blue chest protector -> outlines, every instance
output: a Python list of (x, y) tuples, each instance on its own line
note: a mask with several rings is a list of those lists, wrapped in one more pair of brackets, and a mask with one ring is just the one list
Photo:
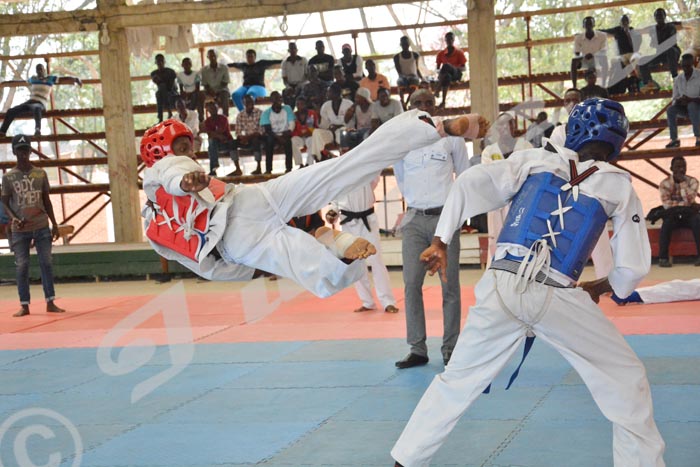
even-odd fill
[(543, 172), (529, 176), (517, 194), (512, 199), (510, 209), (497, 243), (519, 244), (529, 249), (535, 241), (545, 238), (551, 250), (551, 268), (577, 281), (606, 224), (608, 217), (599, 201), (594, 198), (579, 193), (575, 201), (573, 189), (561, 190), (567, 181), (549, 172)]

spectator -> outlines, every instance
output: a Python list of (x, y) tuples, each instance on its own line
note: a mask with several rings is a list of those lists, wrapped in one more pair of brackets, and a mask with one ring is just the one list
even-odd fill
[(672, 159), (671, 168), (672, 175), (662, 181), (659, 186), (662, 205), (666, 211), (660, 231), (659, 246), (659, 267), (672, 267), (669, 258), (669, 247), (673, 230), (685, 227), (692, 229), (698, 256), (694, 266), (700, 266), (700, 217), (699, 206), (696, 201), (698, 190), (698, 178), (686, 175), (687, 168), (685, 159), (681, 156), (677, 156)]
[[(296, 101), (295, 124), (291, 139), (293, 156), (296, 164), (301, 168), (311, 165), (315, 161), (311, 152), (312, 134), (318, 126), (319, 120), (318, 114), (315, 110), (307, 108), (306, 98), (299, 96)], [(307, 160), (305, 164), (302, 159), (301, 150), (304, 146), (307, 150)]]
[(201, 81), (201, 77), (199, 73), (192, 70), (192, 63), (190, 58), (186, 57), (181, 62), (183, 70), (177, 73), (177, 82), (179, 86), (180, 96), (185, 102), (188, 109), (197, 111), (201, 123), (204, 118), (204, 100), (200, 89)]
[(398, 76), (397, 84), (402, 106), (406, 107), (407, 102), (404, 100), (404, 96), (408, 90), (408, 97), (419, 85), (423, 79), (420, 69), (419, 63), (420, 55), (416, 52), (410, 50), (410, 42), (408, 36), (402, 36), (400, 42), (401, 52), (395, 55), (393, 59)]
[(262, 131), (260, 124), (262, 112), (259, 108), (255, 107), (255, 99), (251, 94), (244, 96), (244, 110), (236, 115), (236, 128), (237, 138), (236, 145), (238, 149), (247, 149), (253, 151), (255, 160), (257, 164), (256, 168), (250, 175), (258, 175), (262, 174), (261, 165), (261, 155)]
[(175, 105), (176, 109), (175, 119), (182, 122), (189, 128), (193, 135), (194, 139), (194, 147), (195, 151), (200, 151), (202, 141), (199, 132), (200, 119), (197, 111), (188, 109), (183, 98), (179, 97), (176, 101)]
[(695, 146), (700, 146), (700, 69), (694, 68), (694, 58), (692, 54), (684, 54), (681, 61), (682, 71), (674, 80), (672, 99), (672, 103), (667, 110), (667, 116), (671, 141), (665, 148), (675, 148), (680, 146), (680, 141), (678, 138), (678, 133), (677, 116), (684, 116), (690, 119), (695, 137)]
[(335, 82), (339, 84), (341, 88), (342, 97), (351, 101), (354, 101), (355, 94), (360, 85), (356, 81), (346, 78), (340, 65), (336, 65), (334, 68), (334, 74)]
[(348, 81), (353, 81), (357, 82), (361, 80), (363, 76), (363, 60), (361, 56), (352, 53), (352, 49), (351, 45), (346, 43), (342, 45), (341, 49), (342, 55), (337, 64), (342, 67), (343, 74)]
[(372, 103), (372, 124), (373, 130), (377, 128), (384, 123), (403, 112), (403, 107), (400, 102), (394, 99), (390, 98), (389, 90), (384, 88), (379, 88), (377, 93), (378, 97), (378, 100)]
[(164, 108), (167, 108), (168, 114), (168, 118), (172, 118), (172, 112), (177, 94), (177, 87), (176, 82), (177, 76), (174, 70), (165, 66), (165, 59), (163, 54), (157, 54), (155, 57), (155, 62), (157, 66), (156, 70), (152, 71), (150, 75), (153, 82), (157, 87), (155, 95), (156, 99), (158, 123), (163, 122), (163, 114)]
[(230, 126), (227, 116), (218, 113), (218, 108), (215, 102), (211, 101), (206, 104), (208, 116), (204, 123), (204, 129), (208, 136), (208, 153), (210, 165), (209, 176), (217, 176), (216, 171), (219, 166), (219, 154), (228, 152), (236, 167), (235, 171), (231, 175), (241, 175), (242, 172), (240, 168), (234, 140), (230, 130)]
[(345, 116), (349, 108), (353, 105), (353, 101), (343, 98), (341, 94), (341, 86), (337, 83), (333, 83), (328, 89), (328, 100), (321, 106), (319, 128), (313, 132), (311, 150), (312, 154), (316, 160), (325, 160), (330, 158), (330, 154), (326, 149), (327, 144), (335, 143), (339, 143), (341, 134), (345, 127)]
[[(428, 360), (425, 317), (422, 289), (426, 271), (419, 258), (420, 253), (431, 244), (444, 202), (456, 176), (469, 168), (467, 149), (463, 137), (449, 137), (426, 147), (417, 147), (406, 155), (404, 159), (394, 165), (395, 176), (408, 208), (401, 225), (403, 269), (406, 313), (407, 341), (410, 346), (410, 353), (403, 359), (395, 363), (401, 369), (426, 364)], [(447, 282), (441, 280), (444, 327), (443, 343), (441, 350), (444, 364), (449, 361), (460, 331), (461, 307), (459, 277), (459, 235), (455, 235), (448, 248), (448, 259)], [(430, 91), (420, 89), (411, 94), (410, 107), (433, 114), (435, 110), (435, 97)]]
[(224, 116), (228, 117), (229, 113), (229, 106), (230, 98), (228, 86), (230, 80), (228, 67), (218, 65), (216, 52), (211, 48), (207, 53), (207, 57), (209, 61), (209, 65), (204, 66), (200, 72), (201, 83), (204, 88), (205, 97), (209, 99), (213, 99), (221, 109)]
[[(563, 105), (566, 111), (566, 115), (569, 116), (575, 105), (581, 102), (581, 91), (575, 88), (567, 89), (564, 94)], [(566, 137), (566, 124), (560, 124), (555, 127), (551, 134), (550, 140), (555, 144), (564, 148)]]
[(387, 77), (376, 72), (376, 65), (373, 59), (368, 59), (365, 63), (365, 67), (369, 75), (360, 79), (359, 86), (366, 88), (370, 91), (370, 96), (373, 101), (377, 99), (377, 92), (379, 88), (383, 88), (390, 90), (391, 86)]
[[(331, 203), (331, 207), (326, 214), (326, 220), (333, 225), (341, 215), (340, 225), (342, 230), (356, 236), (364, 238), (375, 245), (378, 253), (366, 259), (367, 265), (371, 267), (376, 292), (385, 313), (399, 313), (391, 286), (389, 275), (381, 256), (381, 242), (379, 234), (379, 226), (374, 208), (375, 200), (374, 191), (379, 181), (379, 175), (371, 183), (363, 185), (348, 193), (337, 198)], [(376, 308), (366, 268), (363, 275), (355, 284), (355, 289), (362, 303), (363, 304), (353, 312), (361, 312), (370, 311)]]
[(270, 96), (271, 106), (262, 113), (260, 124), (264, 133), (264, 139), (266, 151), (266, 174), (271, 174), (272, 170), (274, 150), (276, 145), (280, 145), (284, 149), (285, 155), (286, 174), (292, 170), (292, 145), (291, 141), (292, 131), (295, 127), (295, 116), (291, 107), (283, 103), (281, 95), (278, 91), (273, 91)]
[(23, 103), (7, 110), (4, 121), (0, 127), (0, 136), (5, 136), (12, 122), (19, 116), (29, 114), (33, 115), (35, 122), (35, 135), (41, 135), (41, 121), (43, 114), (47, 107), (53, 85), (70, 83), (81, 87), (82, 85), (80, 78), (72, 77), (68, 76), (60, 77), (53, 75), (46, 75), (46, 70), (43, 64), (36, 64), (36, 75), (32, 76), (27, 82), (16, 80), (5, 81), (1, 83), (2, 85), (16, 83), (28, 84), (30, 92), (30, 98)]
[(366, 88), (360, 87), (355, 96), (354, 103), (346, 112), (345, 118), (346, 128), (341, 141), (341, 148), (346, 151), (355, 147), (367, 138), (372, 130), (372, 112), (371, 107), (372, 101), (370, 97), (370, 91)]
[(612, 75), (608, 81), (608, 85), (613, 93), (616, 85), (621, 84), (622, 92), (616, 93), (624, 93), (624, 89), (628, 87), (626, 82), (635, 68), (636, 58), (640, 49), (641, 43), (641, 34), (630, 26), (630, 20), (628, 15), (623, 15), (620, 20), (620, 25), (612, 28), (604, 29), (600, 29), (600, 31), (613, 36), (616, 42), (618, 51), (618, 57), (613, 63), (613, 70)]
[(309, 82), (305, 84), (302, 88), (301, 94), (306, 100), (308, 107), (314, 110), (318, 113), (326, 99), (328, 87), (328, 84), (319, 78), (317, 68), (313, 65), (309, 65), (308, 69), (309, 75)]
[(436, 61), (439, 72), (438, 80), (442, 91), (442, 101), (439, 107), (444, 108), (446, 104), (446, 97), (450, 84), (461, 80), (463, 73), (466, 69), (467, 60), (463, 51), (454, 46), (454, 33), (448, 32), (445, 36), (446, 48), (438, 53)]
[(574, 35), (574, 57), (571, 62), (571, 77), (573, 88), (577, 88), (577, 76), (578, 70), (582, 68), (589, 69), (596, 69), (596, 64), (600, 67), (604, 82), (607, 75), (608, 65), (606, 53), (607, 35), (603, 32), (595, 31), (595, 19), (590, 16), (586, 16), (583, 21), (584, 33)]
[[(32, 245), (36, 248), (45, 300), (47, 304), (46, 311), (52, 313), (61, 313), (66, 312), (54, 303), (55, 295), (51, 253), (52, 239), (57, 239), (59, 235), (58, 224), (55, 217), (49, 193), (49, 184), (46, 172), (42, 169), (34, 167), (29, 160), (31, 153), (31, 141), (28, 135), (16, 135), (12, 141), (12, 150), (17, 159), (17, 165), (2, 177), (2, 203), (6, 212), (11, 219), (11, 232), (10, 247), (15, 257), (16, 277), (21, 309), (12, 316), (19, 317), (30, 315), (30, 294), (29, 279), (30, 249)], [(52, 225), (49, 230), (49, 219)]]
[(308, 60), (308, 64), (315, 66), (320, 80), (325, 82), (328, 87), (332, 83), (334, 78), (333, 71), (335, 63), (334, 57), (328, 54), (325, 54), (325, 46), (322, 40), (317, 40), (315, 46), (317, 54)]
[(243, 95), (251, 95), (257, 98), (266, 96), (267, 94), (265, 87), (265, 72), (270, 66), (281, 64), (281, 60), (256, 60), (256, 51), (252, 49), (246, 50), (246, 62), (239, 62), (229, 63), (228, 66), (241, 70), (243, 73), (243, 85), (231, 94), (234, 103), (239, 111), (243, 110)]
[(651, 69), (660, 64), (668, 66), (671, 76), (675, 79), (678, 74), (678, 62), (680, 55), (680, 49), (677, 44), (676, 27), (672, 24), (666, 23), (666, 11), (662, 8), (657, 8), (654, 13), (654, 18), (656, 22), (655, 27), (649, 29), (651, 37), (651, 47), (655, 49), (657, 53), (652, 57), (645, 57), (640, 60), (640, 69), (642, 84), (642, 91), (648, 92), (658, 89), (658, 85), (654, 83), (651, 77)]
[(585, 73), (585, 78), (587, 85), (580, 89), (581, 95), (581, 99), (584, 100), (597, 97), (600, 98), (608, 98), (608, 93), (606, 89), (596, 84), (597, 78), (597, 73), (595, 69), (588, 69)]
[(283, 93), (283, 101), (290, 106), (295, 104), (296, 99), (301, 93), (303, 85), (308, 81), (308, 62), (306, 58), (298, 56), (298, 50), (295, 42), (290, 42), (288, 46), (289, 56), (283, 61), (281, 66), (282, 72), (282, 79), (285, 86)]
[(554, 129), (554, 125), (548, 120), (548, 114), (543, 111), (538, 113), (537, 117), (532, 122), (528, 128), (525, 136), (525, 140), (530, 143), (533, 147), (537, 148), (542, 146), (542, 137), (549, 137)]

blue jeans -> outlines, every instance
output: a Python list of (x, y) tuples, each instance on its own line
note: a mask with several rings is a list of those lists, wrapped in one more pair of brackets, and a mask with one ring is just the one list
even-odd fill
[(211, 138), (208, 142), (208, 155), (210, 163), (210, 170), (214, 170), (219, 167), (219, 153), (223, 153), (228, 152), (233, 162), (238, 162), (238, 157), (235, 140), (231, 140), (226, 142), (221, 142)]
[(667, 110), (667, 116), (670, 135), (671, 140), (674, 141), (678, 140), (678, 133), (677, 116), (683, 116), (688, 118), (691, 122), (693, 130), (693, 133), (696, 138), (700, 138), (700, 104), (691, 101), (687, 106), (676, 104), (671, 105)]
[(11, 248), (15, 257), (17, 287), (21, 305), (28, 305), (30, 301), (29, 275), (30, 257), (30, 247), (33, 239), (36, 249), (40, 267), (42, 284), (45, 298), (47, 302), (53, 301), (55, 297), (54, 282), (51, 251), (52, 247), (52, 235), (49, 227), (27, 232), (12, 232), (11, 239)]
[(240, 87), (232, 93), (232, 98), (234, 103), (240, 112), (244, 109), (243, 99), (245, 95), (251, 95), (256, 99), (260, 97), (265, 97), (267, 94), (266, 88), (262, 86), (256, 85), (251, 86), (242, 86)]

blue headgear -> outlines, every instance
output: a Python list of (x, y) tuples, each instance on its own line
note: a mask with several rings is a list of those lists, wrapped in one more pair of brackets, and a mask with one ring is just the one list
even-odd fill
[(615, 160), (619, 155), (627, 135), (629, 123), (625, 115), (624, 107), (616, 101), (600, 98), (590, 98), (576, 105), (572, 111), (567, 124), (565, 147), (578, 152), (587, 142), (598, 141), (610, 144), (613, 149), (607, 161)]

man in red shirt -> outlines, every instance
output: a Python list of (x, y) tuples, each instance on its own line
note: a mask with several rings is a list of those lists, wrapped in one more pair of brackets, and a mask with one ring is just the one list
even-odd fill
[(211, 101), (205, 106), (209, 116), (204, 122), (204, 130), (208, 136), (208, 153), (210, 164), (209, 176), (216, 176), (216, 170), (219, 166), (219, 153), (224, 152), (228, 152), (235, 165), (235, 170), (231, 175), (242, 175), (234, 140), (230, 128), (228, 117), (218, 113), (218, 107), (215, 102)]
[(454, 33), (448, 32), (445, 36), (446, 48), (438, 53), (436, 61), (439, 72), (438, 77), (442, 92), (442, 101), (439, 107), (444, 109), (445, 105), (447, 92), (451, 82), (457, 81), (461, 80), (467, 61), (464, 52), (460, 49), (454, 46)]

